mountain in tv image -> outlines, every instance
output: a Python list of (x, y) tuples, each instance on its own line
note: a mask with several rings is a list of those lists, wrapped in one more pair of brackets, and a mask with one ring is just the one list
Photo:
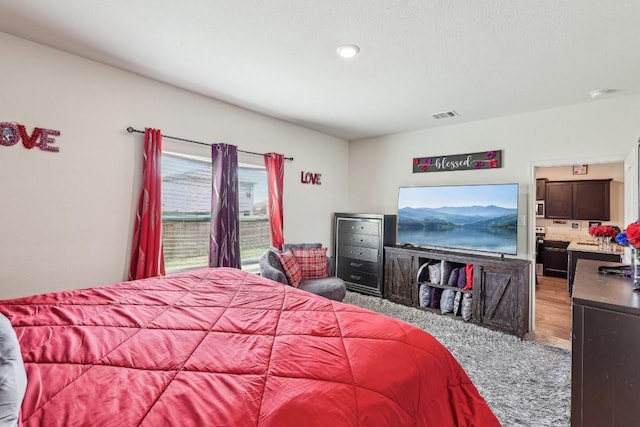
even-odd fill
[(416, 208), (406, 207), (398, 210), (398, 229), (413, 230), (448, 230), (457, 228), (474, 229), (517, 229), (517, 208), (506, 208), (493, 205), (484, 206), (472, 205), (474, 206), (423, 208)]

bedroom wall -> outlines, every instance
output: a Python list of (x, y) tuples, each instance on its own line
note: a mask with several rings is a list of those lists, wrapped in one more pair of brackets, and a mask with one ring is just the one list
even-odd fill
[[(518, 258), (531, 259), (528, 238), (531, 224), (535, 194), (533, 165), (543, 166), (621, 161), (632, 151), (640, 135), (640, 96), (627, 96), (598, 100), (570, 106), (481, 121), (455, 125), (455, 119), (449, 119), (453, 125), (351, 142), (349, 146), (349, 212), (365, 212), (396, 213), (397, 207), (398, 187), (403, 186), (515, 182), (519, 184), (519, 209), (525, 220), (518, 228)], [(423, 173), (412, 173), (412, 158), (467, 153), (503, 149), (503, 168), (490, 170)]]
[[(126, 126), (159, 128), (166, 134), (194, 140), (235, 144), (242, 150), (262, 152), (275, 151), (295, 158), (285, 166), (284, 217), (285, 241), (320, 241), (330, 246), (332, 213), (347, 209), (347, 167), (348, 145), (345, 141), (245, 110), (133, 74), (0, 33), (0, 54), (5, 60), (1, 81), (0, 122), (17, 122), (25, 125), (30, 133), (35, 126), (61, 131), (54, 144), (60, 148), (59, 154), (25, 149), (21, 143), (10, 147), (0, 146), (0, 299), (46, 292), (105, 284), (125, 279), (129, 261), (130, 243), (140, 184), (143, 135), (126, 133)], [(209, 156), (209, 148), (165, 140), (165, 149)], [(322, 173), (322, 185), (305, 185), (300, 182), (300, 171)], [(262, 163), (261, 157), (247, 156), (242, 159)]]

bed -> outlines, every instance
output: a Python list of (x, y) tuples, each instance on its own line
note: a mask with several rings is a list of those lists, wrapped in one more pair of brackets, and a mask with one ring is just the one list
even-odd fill
[(312, 426), (500, 426), (498, 421), (452, 354), (428, 333), (400, 321), (358, 307), (333, 301), (235, 269), (215, 268), (79, 290), (0, 301), (0, 312), (10, 320), (19, 342), (28, 381), (20, 416), (22, 426)]

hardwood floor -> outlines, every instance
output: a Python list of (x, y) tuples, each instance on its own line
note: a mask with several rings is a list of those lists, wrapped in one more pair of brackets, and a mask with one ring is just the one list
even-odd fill
[(567, 283), (566, 279), (543, 276), (538, 276), (536, 288), (535, 321), (535, 335), (531, 337), (534, 341), (563, 348), (570, 349), (571, 329), (571, 302), (570, 297), (567, 291)]

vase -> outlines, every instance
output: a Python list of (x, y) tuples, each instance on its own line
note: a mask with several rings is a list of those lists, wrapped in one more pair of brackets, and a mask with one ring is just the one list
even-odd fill
[(603, 241), (603, 245), (602, 248), (604, 251), (609, 252), (611, 249), (611, 242), (612, 238), (608, 236), (604, 236), (603, 238), (602, 236)]
[(631, 273), (633, 281), (633, 290), (640, 291), (640, 250), (635, 248), (631, 248)]

